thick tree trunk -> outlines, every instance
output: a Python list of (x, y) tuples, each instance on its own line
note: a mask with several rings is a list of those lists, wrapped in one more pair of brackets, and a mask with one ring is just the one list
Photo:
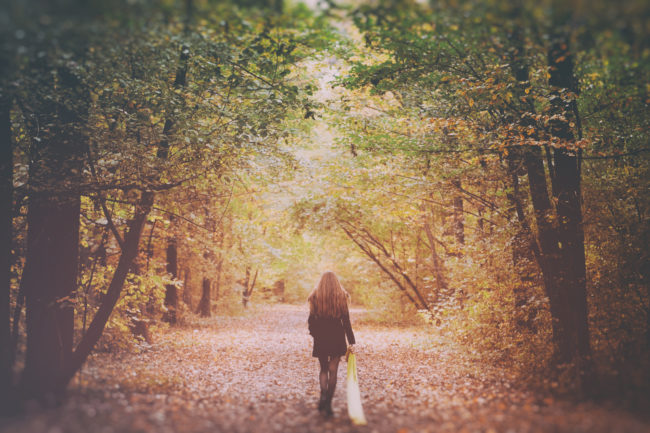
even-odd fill
[(198, 312), (201, 317), (211, 317), (211, 301), (210, 297), (211, 281), (210, 279), (204, 277), (202, 284), (202, 296), (198, 308)]
[(556, 204), (554, 210), (549, 194), (541, 147), (533, 146), (526, 149), (524, 158), (529, 180), (529, 188), (535, 216), (539, 246), (538, 262), (542, 271), (544, 286), (549, 299), (553, 325), (553, 336), (557, 349), (557, 363), (572, 365), (581, 373), (588, 369), (590, 348), (587, 315), (586, 272), (581, 204), (579, 154), (567, 148), (575, 141), (569, 121), (574, 101), (567, 102), (560, 95), (566, 91), (577, 92), (573, 73), (573, 60), (568, 48), (568, 39), (562, 37), (552, 43), (548, 56), (550, 72), (549, 84), (554, 87), (551, 103), (552, 120), (550, 126), (551, 136), (562, 140), (561, 147), (557, 148), (547, 162), (552, 187), (551, 192)]
[(27, 319), (27, 349), (22, 384), (22, 391), (26, 397), (44, 396), (56, 391), (57, 382), (72, 352), (73, 324), (74, 317), (73, 300), (77, 277), (80, 199), (74, 197), (33, 197), (30, 202), (28, 217), (28, 232), (27, 259), (30, 263), (28, 273), (24, 275)]
[[(554, 225), (555, 216), (549, 193), (542, 151), (539, 146), (530, 146), (525, 148), (523, 158), (528, 178), (529, 189), (536, 225), (538, 248), (537, 260), (542, 273), (542, 278), (545, 290), (549, 300), (552, 319), (553, 338), (557, 349), (558, 359), (560, 363), (568, 362), (571, 358), (567, 351), (567, 344), (570, 339), (566, 334), (568, 325), (567, 308), (570, 308), (563, 289), (560, 274), (560, 244), (557, 231)], [(524, 228), (526, 223), (522, 215), (517, 215)], [(528, 75), (520, 70), (515, 72), (524, 78)], [(524, 120), (529, 117), (524, 116)]]
[(0, 95), (0, 348), (4, 348), (0, 352), (0, 412), (9, 412), (8, 407), (11, 400), (11, 389), (13, 385), (12, 364), (12, 350), (10, 326), (10, 297), (12, 229), (12, 216), (13, 202), (12, 198), (13, 186), (13, 153), (11, 139), (11, 124), (10, 120), (11, 102), (10, 98), (5, 94), (3, 89)]
[[(33, 146), (36, 156), (30, 164), (30, 193), (27, 219), (28, 227), (26, 260), (23, 285), (26, 299), (26, 318), (27, 344), (25, 364), (21, 382), (21, 390), (24, 397), (35, 397), (49, 399), (60, 391), (57, 383), (72, 352), (74, 324), (74, 310), (73, 305), (77, 284), (79, 249), (80, 192), (76, 190), (83, 164), (82, 159), (85, 149), (85, 137), (77, 131), (85, 116), (83, 84), (70, 71), (60, 68), (58, 83), (47, 83), (59, 91), (67, 91), (80, 106), (71, 111), (66, 104), (44, 103), (45, 114), (37, 114), (40, 124), (53, 124), (49, 131), (40, 133)], [(32, 131), (39, 129), (34, 125)]]
[(529, 181), (529, 187), (537, 228), (537, 237), (540, 249), (539, 264), (541, 269), (545, 290), (549, 298), (552, 320), (553, 338), (558, 350), (558, 361), (562, 363), (570, 361), (570, 357), (567, 352), (567, 345), (570, 340), (566, 335), (568, 322), (566, 315), (569, 304), (562, 286), (559, 242), (556, 231), (553, 225), (554, 216), (549, 197), (541, 150), (539, 147), (529, 147), (525, 153), (525, 160)]
[[(178, 295), (178, 288), (174, 283), (166, 285), (164, 304), (167, 309), (164, 320), (172, 325), (177, 323)], [(167, 274), (174, 280), (178, 277), (177, 252), (177, 244), (175, 238), (169, 240), (166, 252), (166, 258), (167, 262), (166, 267)]]
[[(566, 293), (568, 311), (565, 325), (568, 341), (564, 342), (564, 347), (561, 353), (562, 358), (581, 364), (589, 359), (590, 353), (586, 285), (586, 271), (580, 176), (580, 158), (579, 151), (561, 147), (554, 150), (554, 193), (556, 202), (561, 269), (558, 270)], [(574, 73), (573, 57), (569, 50), (569, 41), (567, 35), (561, 35), (552, 45), (548, 54), (548, 61), (550, 72), (549, 84), (556, 89), (550, 103), (555, 117), (551, 124), (551, 134), (562, 140), (568, 145), (572, 145), (575, 139), (569, 120), (571, 117), (576, 122), (577, 111), (575, 98), (566, 103), (561, 95), (567, 91), (577, 94), (578, 90)]]

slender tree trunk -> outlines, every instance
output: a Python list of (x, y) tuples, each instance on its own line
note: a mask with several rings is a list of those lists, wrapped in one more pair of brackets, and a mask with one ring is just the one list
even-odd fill
[(211, 280), (205, 277), (204, 276), (202, 283), (202, 296), (199, 304), (198, 311), (201, 317), (211, 317), (211, 302), (210, 298)]
[[(533, 293), (535, 286), (540, 283), (539, 278), (539, 270), (535, 263), (540, 263), (541, 259), (538, 245), (525, 212), (526, 195), (519, 182), (519, 177), (526, 174), (523, 148), (514, 148), (509, 150), (506, 158), (507, 162), (507, 171), (512, 191), (507, 197), (512, 206), (511, 212), (516, 218), (518, 225), (512, 240), (512, 253), (513, 267), (518, 275), (519, 283), (513, 288), (515, 307), (517, 311), (517, 326), (536, 332), (534, 320), (538, 313), (537, 309), (530, 306), (528, 301)], [(526, 112), (522, 115), (509, 119), (510, 123), (517, 122), (522, 129), (528, 130), (537, 126), (533, 116), (535, 109), (533, 98), (525, 92), (529, 84), (529, 68), (524, 50), (525, 44), (521, 28), (516, 24), (508, 36), (513, 45), (509, 51), (511, 71), (517, 82), (518, 97), (523, 101)], [(513, 3), (509, 18), (515, 23), (520, 17), (522, 12), (520, 4)]]
[[(185, 87), (187, 83), (187, 74), (189, 66), (190, 51), (188, 46), (183, 45), (180, 50), (178, 67), (177, 68), (173, 85), (177, 89), (181, 89)], [(169, 324), (177, 324), (178, 291), (175, 285), (170, 284), (166, 286), (166, 292), (164, 304), (168, 309), (165, 319)], [(167, 159), (169, 153), (170, 143), (170, 139), (173, 133), (174, 119), (171, 115), (168, 115), (163, 126), (162, 138), (157, 151), (157, 156), (162, 159)], [(167, 253), (167, 273), (176, 279), (178, 275), (177, 264), (177, 240), (173, 238), (168, 242)], [(186, 0), (186, 18), (184, 29), (186, 35), (189, 31), (189, 27), (192, 17), (193, 4), (192, 0)]]
[(215, 300), (218, 300), (220, 296), (220, 290), (221, 286), (222, 274), (223, 258), (219, 258), (218, 262), (217, 263), (216, 272), (215, 293)]
[(521, 149), (512, 149), (507, 156), (510, 179), (513, 192), (507, 195), (513, 207), (510, 211), (516, 216), (518, 224), (512, 240), (512, 255), (513, 267), (517, 274), (519, 281), (513, 289), (515, 307), (517, 311), (516, 321), (518, 326), (534, 332), (536, 329), (534, 320), (538, 313), (537, 308), (530, 307), (529, 300), (534, 292), (535, 287), (538, 283), (539, 270), (535, 264), (539, 254), (538, 248), (525, 214), (523, 205), (525, 198), (518, 179), (523, 161)]
[(190, 284), (191, 286), (191, 269), (186, 267), (184, 271), (183, 294), (183, 301), (192, 311), (192, 300), (191, 289)]
[(0, 352), (0, 412), (10, 412), (9, 408), (13, 378), (12, 371), (13, 347), (11, 343), (10, 320), (11, 264), (12, 231), (13, 187), (13, 154), (10, 116), (11, 108), (11, 101), (2, 88), (0, 95), (0, 348), (4, 348)]
[(456, 239), (457, 244), (461, 247), (465, 244), (464, 227), (464, 213), (463, 200), (460, 192), (462, 187), (460, 179), (456, 179), (451, 182), (456, 192), (453, 198), (453, 215), (454, 235)]
[[(177, 324), (178, 294), (178, 289), (176, 284), (166, 284), (164, 304), (167, 309), (167, 313), (165, 315), (165, 321), (171, 324)], [(167, 259), (166, 269), (167, 273), (172, 279), (176, 280), (178, 276), (177, 253), (177, 246), (176, 239), (172, 237), (169, 241), (166, 253), (166, 261)]]
[(85, 361), (102, 334), (106, 324), (119, 298), (127, 276), (138, 253), (138, 248), (143, 226), (153, 205), (154, 195), (150, 192), (144, 192), (136, 206), (134, 218), (128, 223), (128, 230), (124, 238), (124, 248), (106, 293), (99, 308), (88, 329), (77, 346), (59, 380), (57, 389), (64, 390), (68, 384)]
[(222, 275), (222, 271), (224, 258), (223, 250), (225, 238), (225, 229), (223, 226), (220, 230), (218, 238), (218, 250), (216, 268), (215, 294), (214, 299), (219, 300), (220, 292)]
[[(426, 235), (430, 245), (432, 264), (433, 272), (436, 284), (437, 292), (437, 298), (444, 295), (448, 290), (448, 286), (445, 275), (443, 262), (437, 252), (436, 244), (437, 240), (433, 234), (432, 228), (426, 215), (424, 217), (424, 226)], [(433, 219), (433, 209), (430, 210), (431, 215), (431, 219)]]
[(242, 305), (246, 308), (247, 306), (255, 286), (259, 270), (259, 269), (255, 271), (252, 282), (250, 279), (250, 275), (251, 271), (250, 267), (246, 267), (246, 275), (244, 289), (242, 293)]

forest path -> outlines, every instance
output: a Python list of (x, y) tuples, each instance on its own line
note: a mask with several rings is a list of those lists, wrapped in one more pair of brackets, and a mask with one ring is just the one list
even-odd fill
[(304, 307), (279, 305), (254, 308), (242, 316), (205, 319), (195, 326), (174, 329), (159, 337), (155, 344), (136, 354), (96, 354), (85, 369), (83, 386), (74, 385), (69, 399), (62, 408), (33, 411), (8, 423), (0, 421), (0, 430), (7, 433), (182, 432), (279, 432), (296, 433), (319, 432), (593, 432), (650, 432), (650, 425), (622, 411), (586, 404), (561, 403), (516, 389), (499, 370), (483, 367), (454, 351), (431, 332), (418, 328), (394, 328), (363, 325), (360, 311), (352, 311), (352, 321), (358, 343), (358, 370), (363, 403), (369, 426), (352, 427), (347, 415), (345, 396), (345, 361), (339, 367), (339, 381), (334, 401), (335, 418), (326, 420), (317, 413), (316, 404), (319, 394), (317, 378), (318, 362), (311, 356), (311, 339), (306, 330), (307, 314)]

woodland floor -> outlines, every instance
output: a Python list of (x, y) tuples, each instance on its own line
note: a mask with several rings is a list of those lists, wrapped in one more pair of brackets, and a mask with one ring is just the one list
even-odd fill
[(8, 433), (213, 432), (379, 432), (384, 433), (451, 432), (650, 432), (650, 422), (618, 409), (587, 403), (562, 402), (518, 388), (501, 371), (475, 363), (430, 332), (417, 328), (391, 328), (363, 324), (362, 311), (353, 311), (352, 321), (358, 343), (357, 360), (362, 398), (369, 426), (353, 427), (348, 419), (345, 398), (345, 361), (339, 367), (339, 381), (334, 402), (335, 417), (326, 421), (316, 410), (318, 395), (317, 360), (311, 357), (311, 339), (306, 330), (307, 315), (304, 307), (281, 305), (253, 308), (242, 316), (213, 318), (159, 335), (155, 343), (137, 353), (96, 354), (85, 367), (81, 384), (76, 381), (65, 404), (58, 409), (34, 409), (16, 418), (0, 421), (0, 431)]

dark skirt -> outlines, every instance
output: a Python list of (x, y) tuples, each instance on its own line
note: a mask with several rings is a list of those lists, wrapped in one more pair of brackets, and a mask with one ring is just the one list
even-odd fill
[(316, 317), (310, 314), (309, 321), (309, 330), (314, 340), (312, 356), (317, 357), (333, 357), (342, 356), (347, 352), (346, 338), (351, 345), (355, 343), (354, 335), (352, 331), (348, 314), (340, 318), (326, 317)]

